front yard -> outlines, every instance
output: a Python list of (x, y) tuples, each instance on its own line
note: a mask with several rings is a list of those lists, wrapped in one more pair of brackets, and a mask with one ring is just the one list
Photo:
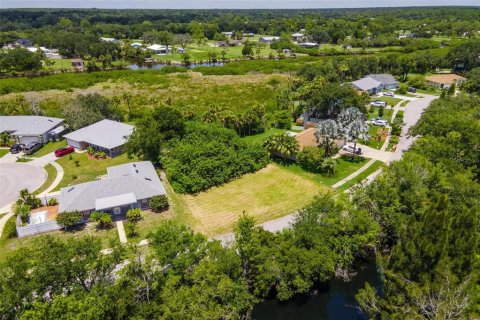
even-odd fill
[(123, 154), (114, 158), (110, 158), (98, 160), (92, 160), (88, 158), (86, 153), (72, 153), (64, 156), (57, 161), (63, 168), (65, 173), (63, 178), (55, 190), (58, 190), (63, 187), (70, 185), (77, 184), (94, 180), (107, 173), (106, 169), (109, 167), (135, 161), (137, 159), (129, 159), (126, 154)]
[(5, 154), (9, 153), (9, 149), (7, 149), (1, 148), (0, 151), (0, 158), (4, 156)]
[(66, 140), (60, 140), (62, 141), (48, 142), (48, 143), (44, 145), (36, 152), (31, 155), (31, 157), (40, 157), (48, 154), (55, 151), (56, 150), (63, 147), (66, 147)]

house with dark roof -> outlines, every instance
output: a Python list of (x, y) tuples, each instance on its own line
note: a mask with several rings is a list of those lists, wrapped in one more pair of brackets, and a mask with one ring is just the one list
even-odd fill
[(105, 119), (96, 123), (67, 134), (63, 136), (67, 141), (68, 145), (80, 150), (83, 150), (90, 146), (97, 152), (104, 152), (111, 157), (117, 156), (123, 152), (125, 143), (127, 142), (129, 136), (132, 134), (134, 127), (130, 125), (111, 120)]
[(64, 130), (63, 125), (64, 119), (40, 116), (31, 116), (24, 115), (20, 116), (0, 116), (0, 133), (9, 133), (18, 143), (27, 144), (33, 142), (46, 143), (52, 139), (52, 136), (55, 137)]
[(164, 186), (151, 162), (146, 161), (123, 164), (107, 168), (107, 179), (99, 180), (79, 184), (61, 188), (59, 198), (59, 212), (63, 212), (78, 211), (82, 213), (84, 220), (87, 220), (92, 212), (96, 211), (109, 213), (115, 215), (126, 213), (130, 209), (137, 208), (146, 209), (150, 208), (150, 199), (155, 196), (166, 194)]

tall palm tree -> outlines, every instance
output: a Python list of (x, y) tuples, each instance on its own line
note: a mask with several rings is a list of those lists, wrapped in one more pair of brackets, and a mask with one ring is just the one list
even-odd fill
[(315, 134), (317, 140), (324, 149), (325, 151), (325, 156), (330, 156), (332, 152), (332, 147), (335, 139), (341, 138), (341, 133), (338, 124), (333, 120), (329, 119), (325, 120), (319, 122)]

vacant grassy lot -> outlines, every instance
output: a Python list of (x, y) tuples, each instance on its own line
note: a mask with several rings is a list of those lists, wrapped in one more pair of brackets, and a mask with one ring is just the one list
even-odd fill
[(30, 156), (34, 157), (40, 157), (48, 154), (55, 151), (55, 150), (66, 146), (66, 140), (61, 140), (63, 141), (49, 142), (46, 144), (36, 152)]
[[(125, 153), (112, 159), (92, 160), (88, 158), (86, 153), (72, 153), (61, 158), (57, 161), (63, 168), (65, 172), (64, 176), (60, 183), (55, 190), (58, 190), (62, 187), (94, 180), (107, 173), (106, 169), (111, 166), (123, 164), (129, 162), (135, 161), (135, 159), (129, 159)], [(78, 160), (78, 166), (76, 163)]]
[(43, 168), (46, 170), (47, 174), (47, 178), (41, 187), (35, 191), (35, 194), (39, 194), (46, 190), (52, 183), (55, 179), (56, 178), (58, 173), (56, 169), (53, 165), (49, 164), (48, 164)]
[(188, 195), (183, 197), (197, 223), (195, 227), (195, 231), (200, 231), (210, 236), (224, 233), (231, 230), (240, 215), (244, 212), (254, 217), (257, 223), (268, 221), (296, 211), (310, 202), (315, 195), (328, 189), (328, 187), (315, 180), (305, 177), (277, 164), (271, 164), (256, 173), (246, 175), (241, 178), (228, 183), (224, 185), (199, 194), (195, 196)]

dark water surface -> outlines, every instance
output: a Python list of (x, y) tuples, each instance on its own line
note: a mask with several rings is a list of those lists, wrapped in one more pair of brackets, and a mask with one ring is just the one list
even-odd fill
[(260, 303), (254, 308), (253, 315), (253, 319), (258, 320), (301, 320), (325, 320), (329, 319), (342, 320), (367, 320), (366, 316), (362, 315), (356, 307), (357, 305), (355, 297), (359, 289), (363, 288), (367, 282), (372, 286), (377, 288), (377, 292), (381, 292), (381, 284), (380, 275), (374, 264), (367, 264), (350, 282), (346, 282), (336, 279), (331, 281), (315, 295), (304, 297), (283, 302), (276, 300), (271, 300)]
[(176, 66), (183, 67), (191, 69), (201, 66), (212, 67), (218, 66), (222, 66), (225, 64), (222, 62), (218, 62), (214, 63), (208, 63), (194, 64), (194, 63), (187, 65), (180, 65), (168, 64), (156, 63), (134, 64), (129, 65), (127, 68), (131, 70), (145, 70), (160, 69), (166, 66)]

